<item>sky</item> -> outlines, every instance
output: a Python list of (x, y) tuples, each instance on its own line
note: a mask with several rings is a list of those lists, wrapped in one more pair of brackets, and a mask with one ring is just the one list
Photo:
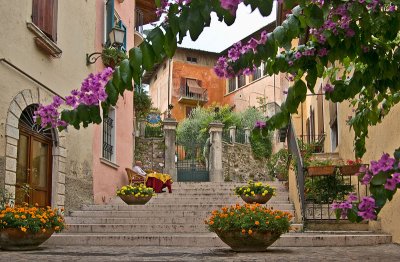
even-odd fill
[(270, 17), (264, 17), (259, 13), (258, 9), (251, 13), (251, 9), (243, 4), (240, 5), (237, 12), (237, 17), (235, 23), (229, 27), (224, 23), (218, 21), (217, 15), (213, 13), (210, 27), (204, 29), (204, 30), (198, 39), (194, 43), (189, 36), (185, 37), (181, 45), (179, 46), (183, 47), (197, 49), (214, 52), (220, 52), (254, 32), (275, 20), (276, 16), (276, 1), (274, 1), (274, 7)]

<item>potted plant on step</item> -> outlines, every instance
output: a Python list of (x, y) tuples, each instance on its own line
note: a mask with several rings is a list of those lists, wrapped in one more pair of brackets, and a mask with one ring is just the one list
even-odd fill
[(4, 250), (31, 250), (35, 249), (44, 242), (55, 232), (61, 232), (65, 226), (63, 215), (63, 209), (60, 210), (56, 208), (52, 209), (51, 207), (41, 208), (34, 206), (28, 206), (28, 204), (23, 204), (25, 205), (12, 207), (8, 205), (1, 209), (0, 214), (0, 247)]
[(253, 182), (251, 179), (247, 184), (246, 186), (239, 186), (234, 189), (235, 194), (239, 196), (247, 203), (255, 203), (264, 204), (270, 200), (275, 193), (276, 189), (267, 184), (263, 184), (262, 182)]
[(122, 189), (117, 190), (117, 196), (119, 196), (126, 204), (131, 205), (143, 205), (147, 203), (155, 194), (153, 188), (147, 187), (143, 184), (138, 184), (140, 185), (127, 185), (120, 188)]
[(210, 231), (216, 233), (220, 239), (235, 251), (244, 252), (257, 252), (264, 251), (280, 237), (280, 235), (289, 231), (291, 222), (292, 214), (278, 210), (272, 210), (258, 204), (249, 204), (241, 205), (237, 204), (230, 207), (224, 207), (220, 210), (214, 210), (209, 219), (205, 221)]

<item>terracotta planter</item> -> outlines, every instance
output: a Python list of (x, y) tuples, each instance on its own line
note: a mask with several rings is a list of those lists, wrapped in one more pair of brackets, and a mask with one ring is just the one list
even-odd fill
[(1, 249), (6, 250), (16, 250), (14, 251), (32, 250), (37, 249), (39, 245), (46, 241), (55, 231), (51, 229), (48, 229), (44, 232), (33, 233), (29, 231), (23, 232), (19, 229), (15, 228), (7, 228), (3, 229), (0, 229), (0, 245)]
[(335, 170), (335, 166), (313, 166), (307, 168), (308, 174), (310, 176), (320, 176), (333, 175)]
[(132, 195), (119, 195), (119, 196), (126, 204), (131, 205), (145, 205), (152, 197), (153, 196), (141, 197), (136, 197)]
[(272, 197), (272, 194), (268, 194), (264, 196), (261, 195), (261, 194), (257, 194), (253, 196), (249, 196), (241, 195), (240, 196), (246, 203), (250, 204), (255, 203), (264, 204), (268, 202)]
[(266, 251), (268, 247), (274, 243), (280, 236), (280, 233), (270, 232), (272, 231), (264, 232), (253, 232), (250, 236), (248, 233), (244, 234), (239, 231), (217, 231), (216, 233), (221, 240), (229, 246), (235, 251), (242, 252), (259, 252)]
[(339, 169), (341, 174), (344, 175), (353, 175), (359, 172), (359, 167), (360, 169), (361, 165), (343, 165), (345, 166), (340, 166)]

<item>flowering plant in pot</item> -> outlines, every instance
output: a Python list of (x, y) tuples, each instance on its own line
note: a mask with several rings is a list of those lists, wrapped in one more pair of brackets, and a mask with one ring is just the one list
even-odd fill
[(104, 48), (101, 55), (103, 63), (106, 67), (109, 67), (114, 68), (119, 65), (119, 63), (123, 60), (128, 58), (128, 57), (124, 51), (111, 47), (107, 47), (109, 48)]
[(254, 182), (251, 180), (249, 180), (246, 186), (239, 186), (234, 189), (235, 194), (239, 196), (247, 203), (255, 203), (264, 204), (270, 200), (273, 195), (274, 197), (276, 189), (267, 184), (263, 184), (262, 182)]
[(350, 159), (346, 161), (346, 165), (343, 165), (339, 167), (339, 170), (342, 175), (353, 175), (359, 172), (359, 170), (362, 165), (362, 160), (358, 158), (355, 160), (350, 160)]
[(155, 194), (153, 188), (147, 187), (143, 184), (138, 184), (140, 185), (128, 185), (124, 186), (117, 190), (117, 196), (119, 196), (123, 201), (129, 205), (143, 205), (147, 203)]
[(277, 210), (272, 210), (258, 204), (249, 204), (241, 205), (237, 204), (229, 207), (224, 207), (220, 210), (214, 210), (209, 218), (205, 222), (211, 232), (215, 232), (221, 239), (224, 242), (236, 251), (264, 251), (279, 238), (281, 234), (288, 232), (290, 228), (292, 215), (290, 213)]
[(0, 245), (2, 249), (9, 250), (31, 250), (36, 248), (50, 237), (55, 232), (61, 232), (65, 227), (65, 223), (63, 215), (63, 209), (51, 208), (52, 207), (41, 208), (24, 204), (25, 205), (12, 207), (7, 205), (0, 211)]

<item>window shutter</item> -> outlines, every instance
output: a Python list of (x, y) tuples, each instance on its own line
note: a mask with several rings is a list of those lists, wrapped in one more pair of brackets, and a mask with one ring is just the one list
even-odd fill
[(32, 0), (32, 22), (44, 33), (51, 39), (55, 42), (57, 39), (57, 18), (58, 0)]
[(106, 14), (107, 18), (106, 25), (106, 30), (107, 38), (106, 36), (107, 42), (107, 44), (110, 44), (109, 39), (109, 35), (111, 31), (114, 26), (114, 0), (108, 0), (106, 4)]
[(123, 51), (126, 51), (127, 49), (127, 29), (123, 22), (121, 21), (119, 21), (118, 25), (123, 31), (124, 29), (125, 35), (124, 33), (123, 47), (122, 45)]

